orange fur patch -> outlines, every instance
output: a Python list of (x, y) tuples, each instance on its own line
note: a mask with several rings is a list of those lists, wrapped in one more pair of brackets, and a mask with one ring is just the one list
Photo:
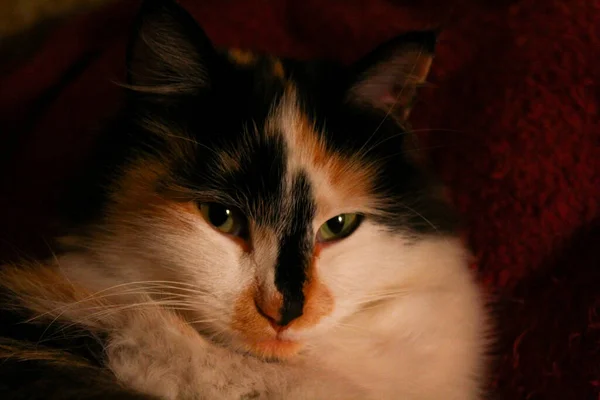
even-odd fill
[(128, 317), (124, 313), (106, 312), (115, 309), (120, 305), (119, 300), (114, 296), (102, 296), (72, 282), (62, 274), (58, 265), (31, 264), (24, 266), (3, 266), (0, 275), (1, 285), (12, 292), (15, 299), (14, 307), (32, 312), (37, 321), (47, 321), (62, 320), (94, 330), (102, 330), (111, 329), (115, 326), (121, 326)]
[[(279, 293), (275, 296), (268, 299), (260, 299), (260, 289), (255, 285), (251, 285), (239, 296), (235, 304), (232, 328), (243, 335), (246, 347), (255, 354), (269, 358), (286, 358), (295, 354), (301, 349), (301, 344), (276, 339), (274, 332), (270, 328), (270, 322), (256, 310), (255, 301), (264, 312), (271, 317), (278, 316), (282, 305), (282, 299)], [(331, 293), (323, 283), (318, 279), (316, 271), (316, 263), (319, 253), (319, 249), (317, 249), (307, 272), (307, 280), (303, 289), (305, 300), (302, 316), (292, 321), (285, 329), (305, 329), (314, 326), (324, 317), (330, 314), (334, 307), (334, 299)]]
[[(123, 223), (130, 219), (138, 220), (141, 216), (147, 216), (152, 219), (168, 218), (174, 227), (178, 226), (183, 229), (189, 227), (189, 219), (183, 218), (176, 218), (177, 214), (191, 214), (195, 217), (204, 220), (197, 204), (188, 190), (174, 186), (168, 182), (158, 190), (159, 182), (168, 176), (168, 165), (149, 160), (140, 160), (128, 170), (118, 184), (118, 189), (113, 195), (116, 204), (110, 209), (109, 215), (113, 220), (121, 222), (114, 224), (113, 229), (122, 229), (128, 225)], [(244, 252), (249, 252), (253, 249), (251, 243), (242, 238), (225, 234), (215, 229), (216, 233), (224, 235), (241, 247)], [(178, 211), (172, 214), (168, 211)]]
[(307, 272), (307, 279), (304, 286), (303, 291), (305, 297), (305, 301), (302, 316), (292, 321), (289, 326), (290, 328), (299, 329), (309, 328), (315, 325), (324, 317), (328, 315), (333, 311), (334, 305), (334, 300), (333, 296), (329, 290), (318, 278), (316, 268), (316, 263), (319, 257), (320, 251), (320, 247), (316, 247), (313, 257)]
[(265, 358), (285, 359), (295, 355), (301, 349), (301, 344), (296, 342), (286, 341), (277, 339), (267, 319), (259, 314), (254, 303), (256, 294), (258, 290), (256, 286), (252, 285), (242, 292), (235, 304), (232, 324), (232, 328), (241, 334), (243, 338), (243, 344), (247, 350), (258, 356)]
[(277, 321), (280, 319), (280, 311), (283, 305), (283, 297), (278, 291), (270, 295), (264, 294), (260, 290), (258, 291), (259, 295), (255, 299), (256, 303), (260, 308), (262, 312), (271, 318)]
[[(113, 212), (127, 214), (137, 214), (144, 210), (157, 206), (163, 205), (166, 200), (156, 193), (156, 187), (159, 180), (163, 177), (167, 175), (168, 166), (149, 160), (139, 160), (136, 165), (127, 170), (125, 174), (118, 183), (118, 186), (112, 197), (116, 204)], [(145, 208), (141, 209), (142, 204)]]
[(48, 313), (48, 318), (53, 318), (58, 314), (60, 306), (77, 302), (90, 297), (91, 293), (83, 288), (75, 285), (68, 280), (60, 271), (58, 267), (53, 265), (32, 264), (23, 267), (19, 267), (10, 265), (2, 266), (0, 274), (1, 285), (12, 292), (19, 301), (21, 306), (26, 308), (36, 313)]
[[(107, 290), (100, 292), (92, 292), (73, 283), (61, 273), (60, 268), (56, 265), (33, 264), (19, 267), (8, 265), (2, 266), (0, 277), (1, 285), (13, 293), (15, 301), (5, 306), (12, 306), (33, 312), (36, 321), (53, 323), (57, 319), (93, 330), (108, 331), (117, 327), (122, 328), (129, 324), (140, 324), (144, 322), (151, 326), (159, 321), (163, 322), (187, 335), (197, 335), (196, 331), (179, 316), (152, 303), (144, 303), (144, 307), (128, 307), (122, 308), (123, 304), (117, 296), (110, 296), (120, 292)], [(22, 356), (31, 359), (59, 360), (65, 358), (61, 354), (36, 348), (19, 351)], [(15, 349), (10, 343), (3, 347), (4, 343), (0, 343), (0, 357)]]
[(276, 59), (273, 60), (272, 72), (275, 77), (279, 79), (284, 80), (285, 78), (285, 70), (283, 64), (280, 60)]
[(246, 66), (251, 66), (256, 63), (257, 57), (253, 52), (247, 50), (237, 49), (229, 49), (228, 54), (229, 58), (235, 63), (239, 65)]
[(248, 349), (255, 354), (265, 359), (287, 359), (296, 355), (302, 349), (302, 344), (297, 342), (277, 339), (269, 339), (255, 342), (248, 346)]
[[(290, 112), (294, 114), (290, 119), (294, 121), (292, 142), (296, 148), (300, 149), (299, 153), (303, 155), (300, 162), (314, 167), (325, 173), (330, 183), (340, 195), (346, 198), (364, 200), (368, 198), (372, 189), (372, 178), (374, 174), (373, 167), (364, 163), (357, 159), (349, 158), (328, 150), (326, 145), (319, 132), (315, 130), (314, 124), (310, 122), (308, 116), (296, 109)], [(294, 98), (296, 90), (292, 87), (288, 87), (286, 96)], [(324, 204), (328, 202), (317, 199), (317, 204)]]
[(235, 303), (232, 324), (233, 329), (241, 333), (247, 338), (252, 341), (266, 340), (270, 338), (268, 321), (262, 316), (257, 311), (254, 303), (257, 290), (256, 285), (251, 285), (242, 292)]
[(173, 214), (169, 214), (168, 210), (174, 210), (181, 213), (194, 214), (201, 218), (197, 205), (191, 199), (191, 194), (184, 188), (175, 187), (167, 181), (164, 186), (159, 188), (159, 183), (167, 177), (169, 166), (152, 160), (139, 160), (136, 165), (129, 168), (118, 183), (118, 187), (113, 194), (114, 205), (110, 208), (109, 217), (114, 220), (122, 222), (114, 224), (113, 229), (118, 229), (128, 226), (122, 223), (130, 219), (136, 220), (143, 216), (148, 216), (152, 218), (159, 218), (168, 214), (173, 225), (185, 228), (188, 222), (184, 219), (173, 218)]

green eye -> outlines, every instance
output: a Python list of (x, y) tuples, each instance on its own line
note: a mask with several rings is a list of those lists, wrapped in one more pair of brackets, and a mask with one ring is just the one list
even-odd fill
[(362, 220), (362, 216), (360, 214), (352, 213), (345, 213), (347, 214), (342, 214), (330, 219), (320, 227), (317, 235), (317, 239), (322, 242), (326, 242), (344, 238), (353, 233), (360, 224)]
[(201, 213), (206, 221), (218, 230), (229, 235), (242, 236), (246, 233), (247, 222), (243, 214), (234, 208), (215, 203), (204, 203), (200, 205)]

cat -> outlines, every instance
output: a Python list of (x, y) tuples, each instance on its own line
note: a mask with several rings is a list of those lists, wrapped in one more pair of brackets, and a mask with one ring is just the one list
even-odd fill
[(48, 261), (6, 265), (1, 269), (0, 396), (4, 399), (329, 399), (474, 400), (484, 398), (489, 320), (483, 295), (468, 267), (469, 253), (457, 235), (457, 219), (428, 170), (413, 158), (407, 120), (418, 88), (424, 83), (433, 59), (438, 34), (427, 31), (407, 33), (387, 41), (349, 67), (328, 61), (300, 61), (236, 49), (216, 49), (194, 19), (173, 0), (145, 0), (140, 11), (128, 50), (124, 108), (99, 140), (94, 155), (78, 176), (63, 204), (66, 234), (58, 239), (56, 256)]

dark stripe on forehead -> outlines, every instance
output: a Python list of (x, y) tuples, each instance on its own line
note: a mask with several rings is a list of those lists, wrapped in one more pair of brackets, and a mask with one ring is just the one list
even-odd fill
[(286, 168), (286, 145), (281, 136), (277, 135), (264, 136), (252, 144), (248, 143), (238, 149), (239, 153), (239, 169), (230, 172), (222, 177), (223, 182), (219, 189), (229, 192), (231, 196), (236, 198), (236, 203), (243, 205), (243, 210), (257, 225), (276, 228), (280, 225), (282, 201), (284, 196)]
[[(265, 132), (266, 125), (283, 92), (283, 83), (272, 76), (270, 61), (264, 57), (254, 56), (251, 67), (242, 65), (223, 65), (223, 79), (214, 83), (218, 90), (188, 101), (185, 106), (174, 108), (180, 114), (168, 119), (182, 124), (185, 132), (192, 136), (192, 141), (198, 143), (191, 152), (193, 159), (182, 158), (177, 161), (175, 175), (180, 185), (194, 192), (217, 195), (215, 201), (221, 201), (241, 208), (243, 212), (257, 224), (272, 226), (277, 223), (278, 212), (273, 209), (281, 202), (286, 162), (286, 146), (282, 137), (275, 132)], [(223, 163), (224, 156), (232, 161), (229, 165)]]
[(301, 173), (294, 178), (289, 195), (291, 203), (286, 210), (282, 210), (289, 215), (287, 219), (288, 223), (287, 229), (281, 238), (275, 273), (275, 284), (277, 288), (283, 295), (283, 305), (281, 311), (281, 325), (285, 325), (302, 314), (304, 299), (303, 289), (306, 279), (306, 273), (313, 253), (312, 222), (315, 211), (315, 207), (309, 182), (305, 174)]

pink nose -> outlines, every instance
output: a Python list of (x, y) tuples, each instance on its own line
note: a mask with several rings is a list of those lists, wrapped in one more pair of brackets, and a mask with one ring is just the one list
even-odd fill
[(278, 306), (277, 302), (271, 302), (271, 304), (266, 304), (265, 302), (261, 302), (255, 299), (255, 304), (257, 312), (268, 321), (273, 328), (278, 332), (281, 327), (277, 322), (279, 319), (279, 313)]
[[(281, 302), (261, 303), (259, 301), (255, 301), (256, 308), (259, 314), (263, 316), (268, 321), (275, 331), (280, 332), (288, 328), (291, 322), (302, 315), (302, 307), (293, 307), (295, 304), (290, 307), (282, 307)], [(283, 308), (283, 312), (279, 311)]]

